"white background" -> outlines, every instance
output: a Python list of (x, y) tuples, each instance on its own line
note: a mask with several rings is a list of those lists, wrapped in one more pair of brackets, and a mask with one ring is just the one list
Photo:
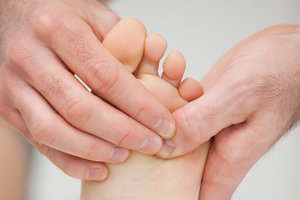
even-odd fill
[[(122, 17), (135, 17), (141, 20), (145, 24), (148, 29), (149, 33), (154, 32), (162, 34), (167, 40), (169, 44), (169, 50), (177, 49), (182, 51), (187, 60), (187, 69), (186, 76), (192, 76), (200, 80), (221, 55), (238, 42), (253, 33), (259, 30), (275, 24), (288, 23), (300, 24), (300, 0), (262, 0), (240, 1), (226, 0), (228, 1), (174, 0), (113, 0), (107, 5)], [(233, 198), (235, 200), (300, 200), (300, 129), (298, 128), (284, 137), (271, 151), (258, 162), (248, 174), (236, 192)], [(28, 200), (74, 200), (79, 199), (80, 191), (80, 182), (66, 176), (53, 166), (50, 162), (43, 158), (35, 152), (33, 158), (33, 163), (29, 185)]]

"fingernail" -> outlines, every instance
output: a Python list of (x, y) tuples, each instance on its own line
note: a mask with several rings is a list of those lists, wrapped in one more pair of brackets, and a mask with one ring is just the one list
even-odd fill
[(93, 181), (102, 181), (106, 178), (106, 174), (102, 169), (96, 168), (91, 168), (93, 169), (89, 169), (89, 171), (87, 173), (85, 178), (88, 180)]
[(129, 151), (125, 149), (117, 147), (114, 147), (111, 151), (108, 158), (109, 158), (110, 161), (117, 162), (123, 162), (128, 157), (129, 153)]
[(163, 146), (161, 150), (158, 154), (158, 156), (163, 157), (161, 158), (166, 158), (170, 156), (174, 151), (176, 149), (176, 145), (174, 143), (171, 139), (167, 139), (169, 140), (165, 140), (163, 144)]
[(162, 139), (160, 137), (156, 136), (148, 136), (150, 137), (146, 138), (140, 146), (139, 149), (147, 153), (151, 153), (151, 154), (155, 153), (161, 148), (162, 144)]
[(164, 119), (160, 119), (154, 124), (153, 129), (162, 136), (168, 138), (173, 136), (176, 130), (176, 128), (175, 124), (169, 121), (169, 120)]

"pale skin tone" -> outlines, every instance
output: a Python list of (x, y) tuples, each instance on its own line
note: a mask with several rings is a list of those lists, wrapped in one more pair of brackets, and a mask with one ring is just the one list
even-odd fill
[[(174, 200), (187, 198), (191, 200), (198, 198), (202, 174), (207, 153), (209, 146), (209, 142), (188, 155), (179, 158), (168, 160), (162, 160), (153, 156), (149, 156), (136, 152), (132, 153), (129, 159), (123, 165), (108, 165), (111, 175), (104, 183), (85, 183), (83, 191), (83, 199), (115, 199), (162, 199), (170, 199)], [(160, 35), (152, 34), (146, 38), (146, 31), (143, 25), (137, 19), (126, 19), (121, 21), (108, 33), (103, 42), (104, 47), (108, 49), (130, 72), (134, 72), (139, 81), (162, 103), (172, 112), (189, 102), (197, 98), (202, 95), (202, 87), (196, 80), (189, 78), (180, 83), (185, 69), (185, 61), (181, 53), (177, 51), (170, 53), (163, 65), (164, 72), (161, 78), (158, 75), (157, 69), (160, 60), (166, 49), (166, 42)], [(177, 177), (167, 188), (166, 186), (170, 179)], [(10, 157), (16, 158), (11, 151)], [(17, 157), (22, 154), (16, 152)], [(159, 184), (161, 189), (156, 189)], [(13, 134), (10, 132), (7, 130), (7, 134)], [(10, 189), (16, 189), (12, 185)], [(7, 167), (12, 166), (8, 163)], [(123, 187), (125, 183), (127, 188)], [(137, 186), (140, 189), (136, 191)], [(14, 194), (22, 194), (16, 192)]]
[(234, 191), (248, 171), (255, 163), (263, 155), (299, 120), (300, 112), (300, 27), (295, 25), (278, 25), (258, 32), (237, 45), (221, 58), (205, 77), (202, 82), (204, 89), (204, 95), (197, 100), (179, 109), (173, 113), (178, 125), (177, 133), (172, 140), (177, 148), (164, 147), (159, 154), (161, 157), (168, 158), (175, 157), (191, 151), (215, 135), (208, 157), (203, 177), (200, 200), (225, 200), (230, 199)]
[(0, 199), (19, 200), (23, 200), (25, 195), (25, 185), (27, 172), (28, 156), (28, 152), (26, 152), (25, 144), (21, 139), (15, 129), (12, 127), (2, 119), (0, 117), (0, 158), (1, 162), (0, 169), (0, 186), (1, 190), (0, 195)]
[[(300, 27), (292, 25), (279, 25), (259, 32), (243, 41), (227, 53), (206, 76), (203, 82), (205, 92), (204, 96), (173, 113), (178, 124), (178, 130), (172, 141), (172, 146), (166, 145), (157, 156), (166, 157), (175, 157), (191, 151), (203, 141), (206, 141), (204, 133), (210, 134), (223, 128), (219, 135), (215, 136), (207, 161), (201, 188), (200, 199), (230, 199), (233, 192), (252, 165), (284, 134), (299, 120), (300, 76)], [(196, 118), (199, 125), (202, 119), (206, 120), (202, 126), (195, 126), (189, 120), (195, 120), (191, 116)], [(215, 112), (222, 106), (223, 112)], [(202, 116), (198, 114), (199, 110), (203, 111)], [(225, 123), (223, 126), (216, 122)], [(209, 123), (216, 123), (210, 127)], [(171, 147), (175, 144), (176, 148)]]
[[(204, 174), (203, 185), (201, 192), (201, 199), (229, 199), (235, 189), (251, 167), (299, 118), (299, 81), (297, 76), (299, 67), (299, 26), (293, 25), (280, 25), (265, 30), (251, 37), (235, 47), (221, 59), (202, 81), (205, 93), (203, 97), (172, 113), (178, 124), (177, 132), (173, 142), (177, 148), (164, 147), (158, 155), (165, 158), (177, 156), (190, 152), (215, 135)], [(46, 35), (54, 30), (44, 31), (37, 29), (48, 30), (48, 23), (37, 23), (45, 10), (52, 24), (65, 21), (52, 19), (51, 15), (72, 22), (73, 26), (67, 31), (62, 31), (67, 35), (78, 30), (89, 30), (82, 33), (83, 47), (93, 47), (95, 36), (91, 34), (90, 27), (100, 41), (119, 19), (115, 14), (98, 4), (86, 4), (91, 1), (46, 0), (37, 5), (35, 0), (21, 1), (9, 0), (0, 2), (0, 33), (1, 37), (0, 66), (1, 71), (0, 92), (0, 115), (20, 130), (27, 139), (68, 175), (78, 178), (93, 180), (101, 180), (106, 177), (107, 169), (98, 161), (107, 161), (111, 151), (103, 150), (103, 144), (96, 138), (87, 139), (79, 119), (71, 119), (74, 113), (87, 113), (78, 108), (67, 116), (54, 106), (60, 105), (55, 100), (66, 100), (66, 96), (59, 96), (60, 91), (66, 91), (64, 86), (72, 86), (79, 93), (80, 99), (91, 99), (87, 102), (83, 102), (82, 108), (86, 112), (85, 105), (95, 105), (96, 98), (91, 98), (65, 70), (72, 67), (82, 74), (86, 72), (77, 66), (84, 66), (82, 60), (65, 67), (61, 62), (61, 55), (55, 57), (57, 49), (65, 50), (69, 43), (64, 37), (53, 36), (51, 46), (60, 39), (61, 44), (56, 43), (55, 48), (49, 48), (50, 37)], [(115, 95), (124, 94), (121, 99), (113, 95), (108, 95), (103, 91), (95, 91), (129, 115), (136, 112), (135, 108), (145, 108), (147, 113), (154, 108), (159, 110), (153, 114), (160, 115), (159, 119), (155, 116), (151, 116), (149, 125), (142, 115), (134, 118), (151, 128), (162, 118), (170, 119), (166, 110), (143, 89), (136, 85), (132, 76), (128, 77), (120, 64), (109, 54), (105, 53), (105, 59), (98, 62), (106, 64), (111, 62), (113, 66), (119, 66), (116, 70), (124, 79), (115, 87), (121, 91)], [(108, 111), (114, 115), (119, 124), (132, 124), (131, 130), (138, 130), (137, 121), (130, 120), (109, 106)], [(59, 122), (61, 134), (53, 141), (49, 140), (53, 127), (47, 121)], [(47, 90), (40, 90), (53, 87), (53, 80), (57, 83), (62, 83), (54, 80), (68, 80), (57, 88), (53, 88), (56, 93), (47, 94)], [(77, 144), (68, 141), (73, 138), (86, 142), (81, 149), (71, 149)], [(97, 79), (102, 80), (100, 74), (98, 78), (92, 77), (86, 81), (91, 86), (101, 85)], [(32, 50), (23, 57), (20, 53), (18, 58), (13, 50), (25, 49)], [(31, 101), (43, 115), (35, 115), (37, 120), (30, 120), (34, 115)], [(109, 125), (99, 120), (95, 124), (101, 124), (110, 131), (118, 127)], [(150, 103), (145, 107), (137, 101), (142, 99)], [(34, 73), (29, 72), (29, 68), (23, 65), (27, 60)], [(74, 48), (73, 50), (81, 55), (89, 55)], [(52, 63), (50, 67), (45, 67), (44, 61), (48, 63), (48, 59)], [(39, 58), (46, 58), (39, 61), (33, 59), (37, 53)], [(281, 91), (276, 95), (270, 95), (270, 91)], [(133, 104), (134, 108), (127, 106), (132, 104), (121, 104), (126, 101)], [(150, 134), (147, 129), (138, 133)], [(129, 155), (124, 151), (124, 157), (120, 156), (124, 160)], [(83, 21), (88, 22), (88, 26), (81, 26)], [(132, 96), (131, 102), (123, 96)], [(26, 106), (24, 97), (30, 97)], [(40, 116), (50, 117), (41, 121)], [(257, 87), (256, 83), (262, 83), (263, 87)], [(249, 134), (252, 130), (259, 130), (254, 134)], [(260, 53), (267, 56), (256, 55), (252, 52)], [(76, 93), (71, 90), (69, 98)], [(223, 129), (226, 134), (217, 134)], [(97, 106), (92, 106), (91, 110), (97, 110)], [(98, 128), (87, 123), (88, 127)], [(43, 77), (55, 77), (47, 80)], [(283, 114), (277, 112), (283, 108)], [(92, 13), (92, 18), (85, 13)], [(48, 109), (48, 102), (53, 106)], [(245, 63), (253, 64), (244, 67)], [(75, 123), (64, 123), (75, 120)], [(162, 135), (162, 131), (154, 130)], [(38, 135), (41, 131), (46, 135)], [(73, 137), (68, 137), (69, 131)], [(242, 109), (245, 113), (238, 113)], [(62, 24), (61, 28), (67, 28)], [(30, 46), (26, 41), (34, 45)], [(257, 91), (260, 95), (257, 99)], [(74, 125), (70, 129), (69, 124)], [(248, 150), (252, 148), (256, 151)]]
[[(95, 182), (83, 182), (82, 191), (82, 200), (97, 200), (95, 199), (107, 200), (111, 199), (134, 200), (142, 199), (149, 200), (180, 200), (185, 199), (194, 200), (198, 199), (202, 175), (209, 146), (209, 141), (193, 152), (178, 158), (167, 160), (163, 160), (156, 157), (142, 154), (137, 152), (133, 152), (127, 161), (120, 165), (108, 165), (110, 173), (109, 177), (103, 183)], [(185, 60), (180, 52), (174, 51), (169, 54), (163, 64), (164, 72), (160, 78), (158, 74), (158, 65), (166, 49), (166, 42), (159, 34), (151, 34), (146, 37), (146, 31), (144, 27), (138, 20), (129, 18), (120, 21), (108, 34), (104, 39), (103, 45), (114, 55), (120, 60), (129, 71), (134, 73), (137, 78), (151, 93), (155, 97), (167, 107), (172, 112), (189, 102), (197, 98), (202, 95), (202, 87), (196, 80), (189, 78), (180, 83), (185, 69)]]
[[(36, 148), (59, 168), (67, 174), (73, 177), (86, 180), (102, 180), (106, 178), (108, 170), (102, 162), (113, 163), (123, 162), (129, 155), (129, 150), (133, 150), (148, 154), (154, 154), (162, 147), (162, 138), (169, 138), (173, 136), (176, 128), (170, 112), (143, 87), (103, 46), (101, 42), (107, 33), (119, 20), (118, 16), (95, 0), (30, 0), (26, 1), (12, 0), (2, 0), (0, 4), (0, 116), (17, 128)], [(87, 91), (73, 75), (77, 75), (93, 90), (93, 94)], [(80, 140), (82, 145), (77, 145)]]

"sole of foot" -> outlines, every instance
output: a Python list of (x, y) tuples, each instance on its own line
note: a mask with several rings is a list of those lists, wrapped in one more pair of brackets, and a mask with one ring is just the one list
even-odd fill
[[(130, 157), (125, 163), (118, 165), (108, 164), (110, 174), (106, 181), (102, 183), (88, 182), (83, 183), (82, 190), (82, 200), (99, 199), (112, 199), (133, 200), (137, 199), (154, 200), (167, 200), (198, 199), (199, 192), (202, 174), (209, 146), (209, 142), (188, 155), (168, 160), (163, 160), (151, 155), (146, 155), (136, 152), (132, 152)], [(137, 20), (132, 18), (128, 18), (120, 21), (105, 38), (103, 43), (106, 48), (138, 79), (145, 88), (172, 112), (189, 102), (198, 98), (204, 93), (199, 82), (192, 78), (188, 78), (181, 82), (185, 70), (186, 64), (184, 57), (179, 51), (173, 51), (168, 54), (163, 64), (163, 72), (160, 77), (158, 71), (160, 62), (167, 48), (167, 44), (164, 38), (157, 34), (151, 34), (146, 37), (146, 30), (142, 23)]]

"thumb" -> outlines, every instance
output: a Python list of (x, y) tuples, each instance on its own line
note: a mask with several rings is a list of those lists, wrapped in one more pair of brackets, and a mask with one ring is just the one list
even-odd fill
[(231, 76), (226, 75), (219, 79), (203, 96), (196, 100), (175, 111), (172, 116), (176, 120), (177, 128), (177, 132), (173, 138), (165, 141), (163, 146), (157, 156), (164, 158), (176, 157), (188, 153), (192, 151), (215, 135), (223, 129), (232, 125), (233, 124), (237, 124), (243, 122), (247, 118), (254, 108), (255, 107), (246, 102), (251, 102), (247, 91), (249, 91), (247, 87), (241, 89), (239, 86), (242, 85), (238, 82), (242, 81), (242, 78), (229, 81), (228, 80)]

